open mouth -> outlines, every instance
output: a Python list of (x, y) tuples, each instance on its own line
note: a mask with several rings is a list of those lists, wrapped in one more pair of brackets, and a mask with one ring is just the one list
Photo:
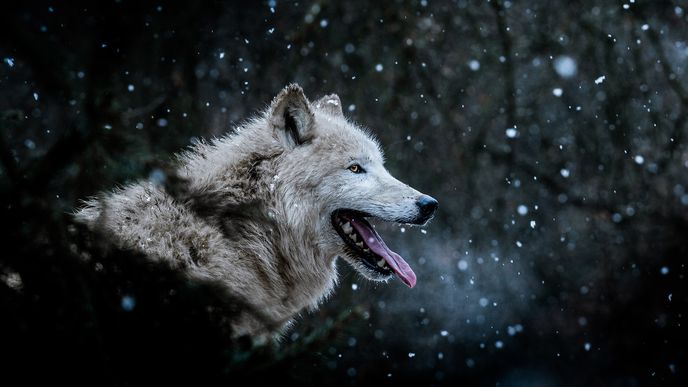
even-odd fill
[(365, 218), (371, 216), (362, 212), (351, 210), (337, 210), (332, 215), (332, 225), (345, 243), (349, 253), (353, 256), (359, 258), (361, 263), (375, 276), (385, 278), (395, 274), (408, 286), (412, 288), (416, 282), (416, 277), (413, 271), (401, 256), (389, 249), (379, 235)]

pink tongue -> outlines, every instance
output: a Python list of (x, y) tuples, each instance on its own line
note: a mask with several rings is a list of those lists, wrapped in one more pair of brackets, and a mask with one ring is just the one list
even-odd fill
[(405, 284), (411, 288), (413, 288), (416, 282), (416, 275), (410, 267), (401, 256), (389, 249), (381, 238), (372, 228), (367, 222), (362, 222), (351, 218), (350, 223), (364, 239), (364, 243), (375, 253), (385, 259), (386, 262), (395, 273)]

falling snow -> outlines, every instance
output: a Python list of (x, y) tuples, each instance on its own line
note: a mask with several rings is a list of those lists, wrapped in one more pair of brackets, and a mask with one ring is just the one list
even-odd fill
[(136, 305), (136, 300), (131, 296), (123, 296), (121, 299), (121, 307), (124, 311), (129, 312), (133, 311)]
[(557, 74), (563, 78), (570, 78), (577, 74), (577, 65), (575, 61), (572, 57), (568, 56), (559, 56), (554, 61), (554, 67)]

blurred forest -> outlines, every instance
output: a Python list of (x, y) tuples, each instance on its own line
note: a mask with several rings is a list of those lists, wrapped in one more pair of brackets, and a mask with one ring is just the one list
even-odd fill
[[(377, 382), (455, 385), (542, 386), (565, 385), (608, 386), (687, 385), (686, 267), (688, 224), (688, 3), (676, 0), (576, 1), (343, 1), (193, 2), (111, 0), (94, 2), (31, 1), (6, 3), (0, 15), (0, 194), (3, 250), (0, 260), (0, 371), (8, 378), (63, 380), (101, 385), (184, 379), (235, 382), (239, 376), (261, 380), (279, 375), (284, 383), (357, 385)], [(247, 341), (230, 342), (226, 319), (242, 305), (219, 297), (214, 284), (189, 283), (170, 268), (153, 265), (131, 252), (112, 250), (73, 224), (70, 215), (79, 200), (136, 179), (166, 180), (165, 167), (176, 153), (198, 139), (222, 135), (265, 106), (289, 82), (299, 82), (311, 99), (333, 92), (340, 96), (347, 116), (372, 129), (384, 147), (391, 174), (440, 200), (440, 212), (424, 229), (381, 225), (377, 229), (418, 273), (418, 285), (409, 291), (399, 280), (385, 284), (369, 283), (342, 264), (340, 287), (318, 312), (304, 313), (279, 345), (255, 347)]]

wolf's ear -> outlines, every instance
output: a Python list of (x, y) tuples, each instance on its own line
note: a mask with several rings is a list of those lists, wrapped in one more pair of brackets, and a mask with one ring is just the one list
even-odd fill
[(336, 93), (324, 96), (315, 102), (315, 106), (331, 115), (336, 116), (343, 116), (342, 105), (339, 97)]
[(280, 140), (289, 147), (293, 147), (308, 141), (312, 138), (313, 132), (314, 115), (309, 102), (300, 86), (296, 84), (290, 84), (281, 91), (274, 99), (271, 104), (270, 111), (270, 122), (275, 133)]

